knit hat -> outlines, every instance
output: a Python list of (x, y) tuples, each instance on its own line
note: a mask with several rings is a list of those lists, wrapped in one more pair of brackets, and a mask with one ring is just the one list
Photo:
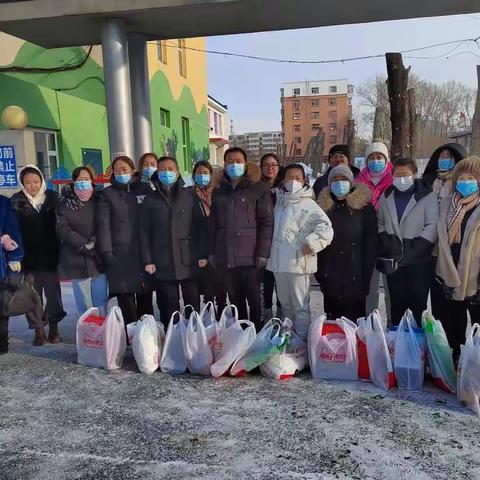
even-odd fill
[(371, 153), (378, 153), (382, 154), (385, 158), (388, 163), (390, 161), (388, 148), (387, 147), (384, 143), (380, 142), (374, 142), (370, 144), (369, 144), (365, 152), (365, 160), (366, 162)]
[(458, 162), (453, 172), (452, 179), (451, 178), (452, 185), (452, 189), (455, 190), (457, 181), (459, 176), (465, 173), (472, 174), (480, 183), (480, 157), (474, 156), (470, 156)]
[(336, 145), (335, 145), (330, 148), (328, 158), (330, 159), (335, 153), (339, 153), (344, 155), (348, 158), (350, 158), (350, 153), (348, 145), (344, 144), (338, 144)]
[(332, 181), (335, 176), (341, 176), (347, 178), (351, 185), (353, 185), (354, 181), (354, 176), (349, 166), (341, 164), (333, 168), (330, 172), (328, 178), (328, 182), (329, 186), (331, 185)]

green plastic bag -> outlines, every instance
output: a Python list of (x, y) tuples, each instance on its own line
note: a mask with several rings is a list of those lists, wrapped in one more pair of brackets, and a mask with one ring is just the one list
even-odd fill
[(426, 310), (422, 315), (422, 327), (425, 333), (428, 349), (428, 360), (431, 372), (434, 382), (437, 387), (450, 393), (455, 393), (456, 389), (456, 374), (453, 362), (451, 349), (441, 322), (437, 320)]

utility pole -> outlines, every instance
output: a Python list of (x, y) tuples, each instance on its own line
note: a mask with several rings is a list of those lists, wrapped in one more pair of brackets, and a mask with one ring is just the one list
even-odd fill
[(470, 154), (476, 156), (480, 155), (480, 65), (477, 65), (477, 76), (478, 86), (476, 103), (474, 115), (472, 121), (472, 130), (471, 139)]

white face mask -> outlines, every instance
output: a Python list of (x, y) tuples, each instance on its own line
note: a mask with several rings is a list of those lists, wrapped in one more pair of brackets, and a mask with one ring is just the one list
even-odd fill
[(299, 191), (303, 188), (303, 184), (295, 180), (292, 180), (285, 182), (284, 185), (286, 191), (291, 193), (295, 193)]
[(413, 186), (414, 180), (413, 176), (406, 176), (402, 177), (393, 177), (393, 184), (396, 189), (402, 192), (406, 191), (407, 190)]

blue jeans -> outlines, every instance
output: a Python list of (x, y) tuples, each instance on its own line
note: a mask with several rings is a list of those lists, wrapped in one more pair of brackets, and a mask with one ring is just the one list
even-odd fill
[(90, 308), (97, 307), (100, 315), (106, 315), (108, 299), (108, 287), (106, 275), (103, 274), (98, 276), (89, 278), (72, 280), (72, 287), (77, 309), (80, 315)]

